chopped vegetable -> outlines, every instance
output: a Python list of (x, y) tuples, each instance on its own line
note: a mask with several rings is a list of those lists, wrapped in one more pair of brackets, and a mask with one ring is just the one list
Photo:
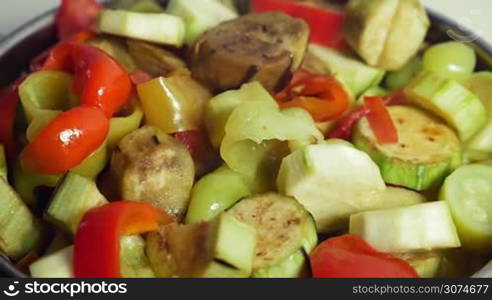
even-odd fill
[(94, 179), (104, 170), (106, 166), (109, 161), (109, 157), (107, 149), (107, 146), (104, 142), (102, 145), (87, 157), (85, 158), (81, 164), (71, 169), (71, 172), (85, 177), (90, 179)]
[[(248, 198), (239, 202), (228, 212), (239, 220), (255, 228), (257, 233), (256, 240), (256, 251), (253, 263), (253, 277), (269, 277), (275, 274), (281, 277), (299, 277), (300, 273), (305, 262), (304, 259), (291, 261), (293, 255), (300, 250), (307, 254), (311, 253), (317, 243), (317, 239), (316, 228), (310, 215), (295, 199), (277, 194), (266, 194)], [(286, 273), (278, 273), (282, 267), (287, 267)], [(297, 263), (297, 265), (286, 266), (287, 260), (291, 263)]]
[(315, 125), (311, 117), (306, 111), (296, 108), (280, 111), (274, 100), (270, 96), (263, 100), (249, 101), (240, 105), (233, 111), (228, 120), (225, 129), (225, 135), (220, 148), (222, 158), (231, 169), (243, 175), (250, 184), (254, 192), (271, 190), (280, 161), (288, 152), (286, 142), (306, 145), (323, 140), (322, 135)]
[(135, 101), (135, 102), (130, 105), (130, 110), (124, 115), (120, 115), (113, 117), (110, 121), (110, 128), (107, 139), (107, 148), (111, 149), (115, 148), (124, 137), (139, 128), (142, 122), (144, 115), (141, 107), (139, 103)]
[(45, 213), (45, 218), (72, 234), (76, 233), (79, 224), (86, 212), (96, 207), (106, 204), (108, 202), (99, 191), (95, 183), (91, 180), (73, 173), (69, 173), (57, 188), (53, 197)]
[(379, 251), (396, 253), (411, 252), (460, 247), (461, 245), (447, 202), (439, 201), (398, 208), (370, 211), (352, 215), (350, 219), (350, 233), (361, 236), (365, 240), (373, 247)]
[(475, 68), (477, 59), (474, 49), (470, 46), (461, 42), (451, 41), (453, 42), (447, 42), (434, 45), (426, 50), (423, 57), (423, 69), (433, 72), (443, 77), (448, 79), (463, 80), (470, 76)]
[(422, 57), (416, 56), (411, 60), (402, 68), (398, 70), (394, 71), (388, 73), (386, 77), (385, 82), (386, 87), (390, 90), (397, 90), (404, 89), (417, 73), (421, 70), (422, 66)]
[(137, 64), (139, 68), (153, 77), (165, 76), (172, 72), (186, 68), (186, 63), (179, 57), (173, 53), (167, 50), (152, 44), (141, 41), (133, 40), (128, 39), (127, 42), (128, 48), (131, 55)]
[(414, 108), (402, 106), (393, 106), (388, 109), (398, 132), (399, 140), (397, 144), (382, 144), (378, 142), (374, 131), (370, 128), (368, 120), (364, 118), (359, 123), (354, 134), (354, 142), (357, 147), (370, 155), (380, 168), (385, 182), (421, 191), (438, 186), (448, 174), (461, 163), (461, 144), (455, 133), (449, 127), (425, 113)]
[[(369, 89), (359, 96), (358, 100), (357, 98), (356, 106), (364, 106), (366, 97), (381, 97), (386, 98), (389, 94), (389, 92), (385, 89), (379, 86), (377, 86)], [(388, 101), (385, 101), (386, 106), (387, 104)]]
[(345, 235), (338, 237), (328, 239), (315, 249), (311, 256), (311, 266), (314, 278), (373, 278), (377, 277), (382, 278), (386, 277), (395, 278), (414, 278), (418, 276), (414, 269), (405, 261), (386, 253), (378, 252), (362, 239), (353, 235)]
[(348, 42), (353, 48), (369, 65), (379, 67), (386, 70), (397, 70), (405, 66), (417, 52), (425, 38), (427, 31), (430, 26), (430, 22), (426, 12), (419, 0), (351, 0), (347, 5), (347, 15), (345, 20), (344, 29), (345, 37)]
[[(27, 172), (33, 173), (54, 174), (61, 174), (77, 166), (103, 143), (107, 135), (109, 128), (109, 122), (102, 111), (96, 108), (81, 106), (70, 110), (62, 114), (46, 126), (40, 133), (23, 151), (21, 155), (21, 160), (22, 168)], [(86, 121), (91, 119), (91, 123)]]
[(60, 175), (34, 174), (28, 173), (21, 169), (20, 163), (14, 166), (13, 181), (16, 192), (18, 193), (20, 197), (27, 205), (31, 207), (35, 207), (37, 203), (37, 195), (36, 190), (40, 187), (49, 187), (53, 188), (57, 186), (58, 182), (61, 180), (62, 176)]
[(242, 198), (251, 195), (249, 188), (241, 175), (233, 171), (226, 166), (222, 167), (200, 179), (194, 186), (192, 191), (191, 198), (186, 217), (186, 223), (189, 224), (205, 221), (209, 221), (231, 207)]
[(42, 241), (43, 227), (37, 218), (31, 213), (27, 207), (19, 197), (13, 188), (9, 185), (5, 179), (0, 178), (0, 207), (2, 208), (0, 211), (0, 250), (14, 260), (22, 257), (39, 246)]
[(388, 186), (384, 192), (382, 196), (381, 203), (380, 207), (389, 208), (393, 208), (414, 205), (423, 203), (428, 201), (425, 196), (415, 191), (399, 187)]
[(310, 37), (311, 42), (332, 48), (344, 49), (347, 47), (343, 37), (342, 28), (345, 15), (342, 11), (332, 10), (305, 4), (294, 1), (272, 0), (251, 0), (251, 11), (256, 12), (279, 11), (294, 17), (303, 19), (310, 27), (311, 32)]
[(327, 48), (317, 45), (311, 44), (309, 47), (309, 52), (320, 60), (330, 74), (334, 76), (347, 86), (348, 89), (352, 92), (353, 96), (357, 96), (364, 92), (370, 88), (378, 85), (384, 77), (386, 71), (365, 65), (356, 58), (332, 49)]
[(395, 255), (404, 260), (410, 264), (416, 271), (420, 278), (432, 278), (437, 276), (440, 268), (443, 257), (442, 251), (428, 251), (430, 252), (414, 253), (407, 253)]
[(270, 92), (276, 92), (282, 89), (288, 82), (293, 72), (300, 67), (305, 53), (309, 34), (309, 28), (305, 22), (277, 12), (272, 13), (250, 14), (221, 24), (202, 35), (193, 48), (191, 54), (190, 62), (193, 75), (216, 92), (220, 92), (231, 89), (236, 89), (244, 83), (258, 81)]
[(119, 9), (137, 12), (146, 13), (159, 13), (164, 12), (164, 9), (160, 6), (159, 1), (155, 0), (116, 0), (111, 2), (111, 8), (115, 9)]
[(200, 129), (203, 122), (203, 115), (206, 103), (211, 97), (210, 92), (188, 75), (178, 74), (166, 78), (160, 77), (139, 85), (137, 88), (139, 97), (141, 101), (147, 124), (157, 127), (165, 133), (169, 134), (173, 133)]
[(220, 94), (211, 99), (206, 105), (205, 114), (205, 122), (211, 142), (214, 147), (219, 148), (225, 135), (225, 127), (228, 120), (233, 111), (242, 103), (257, 101), (265, 101), (271, 104), (274, 104), (270, 95), (258, 82), (253, 82), (248, 84), (244, 84), (240, 89), (228, 91)]
[(145, 251), (146, 247), (146, 241), (141, 236), (135, 235), (130, 235), (121, 237), (120, 242), (120, 258), (121, 274), (123, 278), (154, 278), (155, 275), (150, 264), (150, 262), (146, 255)]
[[(335, 79), (328, 76), (320, 75), (306, 74), (302, 76), (307, 78), (297, 79), (294, 75), (294, 80), (282, 91), (276, 95), (276, 99), (282, 109), (296, 107), (303, 108), (309, 112), (316, 122), (322, 122), (335, 119), (341, 116), (349, 108), (350, 98), (342, 85)], [(308, 71), (301, 70), (305, 74)]]
[(447, 201), (449, 205), (461, 240), (464, 248), (476, 252), (487, 253), (492, 250), (492, 203), (490, 199), (492, 192), (490, 188), (492, 181), (492, 167), (488, 164), (473, 164), (459, 168), (447, 178), (441, 189), (440, 199)]
[(392, 119), (389, 113), (384, 104), (384, 100), (380, 97), (367, 97), (365, 100), (365, 105), (369, 112), (366, 117), (371, 128), (379, 143), (382, 144), (394, 144), (398, 143), (398, 132)]
[(487, 117), (487, 113), (481, 101), (471, 92), (456, 81), (443, 78), (440, 76), (431, 72), (423, 72), (418, 76), (405, 88), (405, 93), (409, 101), (433, 112), (446, 121), (457, 130), (462, 141), (467, 141), (485, 125)]
[(216, 0), (202, 0), (198, 1), (194, 0), (171, 0), (168, 5), (167, 10), (168, 13), (181, 17), (185, 23), (186, 29), (185, 43), (190, 46), (205, 32), (215, 27), (221, 23), (238, 17), (237, 13)]
[(88, 41), (88, 44), (97, 48), (103, 51), (110, 56), (122, 66), (123, 66), (126, 72), (130, 73), (136, 70), (137, 65), (134, 59), (130, 54), (126, 43), (124, 39), (108, 36), (98, 36)]
[(74, 273), (72, 264), (73, 256), (73, 246), (69, 246), (49, 255), (45, 256), (42, 258), (36, 261), (29, 266), (30, 274), (33, 278), (72, 278)]
[(183, 45), (185, 36), (185, 24), (181, 18), (165, 13), (153, 13), (151, 14), (118, 10), (105, 10), (100, 13), (97, 27), (99, 31), (124, 37), (142, 40), (159, 44), (170, 45), (179, 47)]
[(105, 8), (95, 0), (62, 0), (61, 6), (57, 13), (55, 21), (57, 28), (59, 38), (63, 40), (71, 37), (81, 31), (90, 30), (95, 25), (97, 16), (100, 11)]
[(277, 185), (280, 192), (293, 196), (311, 213), (316, 221), (318, 232), (323, 233), (329, 233), (345, 227), (351, 214), (378, 207), (379, 198), (386, 188), (377, 166), (368, 155), (343, 142), (333, 141), (325, 144), (308, 146), (289, 155), (283, 160), (277, 180)]
[[(229, 213), (224, 213), (211, 221), (188, 225), (173, 224), (163, 227), (159, 231), (150, 233), (147, 237), (147, 254), (157, 277), (247, 277), (251, 274), (256, 241), (255, 229), (249, 225), (239, 221)], [(162, 247), (165, 243), (166, 247)]]
[(159, 223), (171, 223), (173, 220), (154, 207), (145, 203), (139, 202), (119, 201), (92, 210), (86, 213), (79, 227), (75, 236), (74, 253), (74, 272), (76, 277), (83, 278), (96, 278), (121, 277), (120, 250), (120, 235), (133, 235), (152, 231), (158, 229)]
[(191, 155), (183, 145), (172, 137), (151, 126), (145, 126), (131, 133), (122, 139), (117, 149), (113, 153), (111, 164), (111, 173), (113, 177), (113, 182), (119, 189), (120, 198), (135, 201), (142, 201), (150, 203), (179, 219), (183, 218), (188, 206), (192, 186), (194, 182), (195, 169)]

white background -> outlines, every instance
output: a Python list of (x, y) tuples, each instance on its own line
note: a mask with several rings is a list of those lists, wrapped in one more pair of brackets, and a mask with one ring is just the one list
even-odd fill
[[(489, 41), (492, 42), (492, 30), (486, 30), (492, 27), (492, 0), (421, 0), (427, 6), (436, 9), (441, 13), (450, 17), (480, 34)], [(27, 20), (35, 16), (56, 6), (60, 0), (0, 0), (0, 34), (6, 34)]]

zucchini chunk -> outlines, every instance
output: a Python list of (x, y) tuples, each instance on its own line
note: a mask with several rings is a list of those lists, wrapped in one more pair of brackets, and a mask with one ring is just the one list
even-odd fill
[(77, 230), (79, 224), (86, 212), (96, 207), (101, 206), (107, 203), (106, 199), (99, 191), (94, 181), (73, 173), (69, 173), (57, 188), (45, 214), (45, 219), (46, 219), (55, 224), (67, 232), (74, 234)]
[(420, 278), (432, 278), (437, 276), (439, 272), (441, 266), (441, 262), (443, 258), (443, 255), (441, 251), (429, 251), (429, 252), (397, 254), (396, 256), (408, 262), (416, 271)]
[(248, 277), (251, 273), (256, 242), (256, 233), (254, 228), (238, 220), (232, 214), (224, 213), (211, 221), (187, 225), (171, 224), (163, 227), (158, 231), (148, 234), (146, 252), (156, 276), (165, 278), (172, 277)]
[(367, 118), (362, 119), (357, 125), (354, 135), (354, 143), (356, 147), (368, 153), (378, 165), (386, 183), (402, 186), (419, 191), (423, 191), (441, 184), (444, 179), (461, 161), (461, 144), (455, 133), (443, 123), (424, 112), (414, 108), (402, 106), (395, 106), (387, 108), (397, 129), (399, 140), (398, 144), (387, 144), (383, 145), (379, 143), (370, 126)]
[(397, 253), (426, 251), (449, 248), (456, 248), (461, 246), (460, 240), (457, 233), (448, 205), (445, 201), (439, 201), (392, 209), (378, 210), (359, 213), (351, 216), (350, 221), (350, 233), (361, 236), (363, 238), (376, 249), (383, 252)]
[(29, 266), (30, 273), (31, 277), (36, 278), (74, 278), (73, 263), (73, 246), (69, 246), (37, 260)]
[(419, 204), (427, 202), (427, 200), (425, 196), (417, 192), (403, 188), (395, 187), (388, 186), (382, 195), (381, 203), (380, 204), (380, 208), (394, 208), (403, 206), (407, 206)]
[(191, 189), (194, 182), (195, 168), (194, 163), (189, 152), (184, 145), (170, 136), (163, 133), (155, 127), (146, 126), (131, 133), (122, 139), (118, 148), (113, 153), (111, 164), (111, 173), (119, 187), (121, 199), (148, 202), (163, 210), (179, 219), (183, 217), (189, 202)]
[(464, 248), (470, 251), (482, 253), (492, 252), (492, 166), (487, 164), (473, 164), (464, 166), (458, 169), (446, 179), (440, 193), (440, 199), (447, 201), (449, 205), (461, 240)]
[(351, 144), (335, 141), (324, 144), (307, 146), (303, 149), (296, 151), (283, 159), (277, 181), (277, 186), (280, 192), (295, 197), (313, 216), (316, 221), (318, 233), (328, 233), (346, 228), (351, 214), (377, 207), (386, 188), (378, 167), (367, 154), (354, 148)]
[(334, 76), (347, 86), (352, 95), (358, 96), (370, 88), (378, 85), (383, 79), (385, 74), (384, 70), (376, 68), (366, 65), (358, 60), (358, 59), (329, 48), (323, 47), (312, 43), (309, 47), (309, 53), (322, 63), (322, 64), (329, 73)]
[(492, 72), (479, 72), (472, 75), (469, 80), (465, 85), (468, 89), (476, 95), (482, 102), (487, 111), (488, 116), (486, 125), (470, 140), (467, 143), (465, 149), (465, 153), (467, 160), (474, 161), (478, 161), (488, 159), (492, 154)]
[(239, 220), (255, 228), (257, 233), (256, 240), (256, 251), (253, 266), (253, 277), (299, 277), (305, 263), (305, 253), (310, 254), (317, 243), (317, 235), (315, 226), (312, 218), (309, 214), (295, 199), (277, 194), (266, 194), (245, 199), (236, 204), (229, 212)]
[(239, 200), (244, 197), (251, 195), (251, 192), (243, 176), (237, 173), (226, 166), (222, 167), (207, 175), (200, 179), (194, 186), (192, 192), (191, 201), (187, 212), (186, 223), (189, 224), (205, 221), (209, 221), (231, 207)]
[(8, 184), (4, 178), (0, 178), (0, 250), (14, 260), (20, 258), (37, 247), (42, 240), (43, 231), (42, 225), (19, 197), (13, 188)]
[(475, 135), (486, 123), (487, 119), (487, 111), (479, 98), (455, 80), (445, 79), (429, 71), (423, 71), (413, 80), (410, 83), (405, 90), (408, 100), (417, 105), (431, 111), (448, 122), (458, 133), (462, 141), (465, 142)]
[(221, 23), (238, 17), (237, 13), (218, 1), (214, 0), (202, 0), (198, 1), (194, 0), (171, 0), (168, 5), (167, 12), (177, 16), (182, 17), (186, 25), (186, 31), (185, 42), (187, 45), (191, 45), (205, 32), (215, 27)]
[(347, 6), (347, 13), (344, 25), (344, 31), (345, 37), (348, 42), (353, 48), (369, 65), (378, 67), (388, 70), (397, 70), (403, 67), (418, 51), (425, 38), (427, 31), (430, 26), (430, 21), (426, 13), (419, 0), (350, 0)]
[(163, 13), (142, 13), (119, 10), (108, 10), (100, 11), (97, 29), (101, 32), (124, 37), (142, 40), (159, 44), (170, 45), (178, 47), (182, 46), (184, 42), (186, 28), (183, 20), (179, 17)]

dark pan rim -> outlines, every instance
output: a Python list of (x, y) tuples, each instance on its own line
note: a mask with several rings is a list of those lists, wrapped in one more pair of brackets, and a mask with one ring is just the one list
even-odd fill
[[(53, 25), (54, 15), (57, 9), (57, 8), (49, 10), (25, 23), (7, 35), (0, 39), (0, 62), (2, 61), (2, 57), (17, 46), (19, 44), (34, 36), (34, 34), (39, 32)], [(433, 23), (443, 25), (454, 32), (464, 36), (473, 36), (473, 31), (470, 30), (451, 19), (433, 10), (428, 9), (429, 14)], [(0, 274), (11, 277), (22, 278), (28, 277), (26, 274), (17, 269), (17, 267), (7, 259), (0, 255)], [(470, 41), (479, 53), (479, 56), (485, 57), (487, 60), (492, 61), (492, 44), (484, 40), (484, 37), (477, 37)]]

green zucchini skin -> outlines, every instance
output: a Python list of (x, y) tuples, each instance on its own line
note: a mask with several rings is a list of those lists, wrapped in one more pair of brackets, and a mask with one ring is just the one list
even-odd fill
[(444, 124), (426, 113), (415, 108), (400, 106), (395, 106), (388, 109), (397, 129), (399, 137), (399, 143), (394, 145), (383, 145), (379, 144), (367, 121), (366, 117), (358, 123), (354, 133), (354, 144), (361, 150), (369, 154), (379, 167), (386, 183), (406, 187), (418, 191), (423, 191), (440, 185), (446, 176), (450, 174), (455, 168), (461, 164), (462, 154), (460, 141), (454, 132)]

